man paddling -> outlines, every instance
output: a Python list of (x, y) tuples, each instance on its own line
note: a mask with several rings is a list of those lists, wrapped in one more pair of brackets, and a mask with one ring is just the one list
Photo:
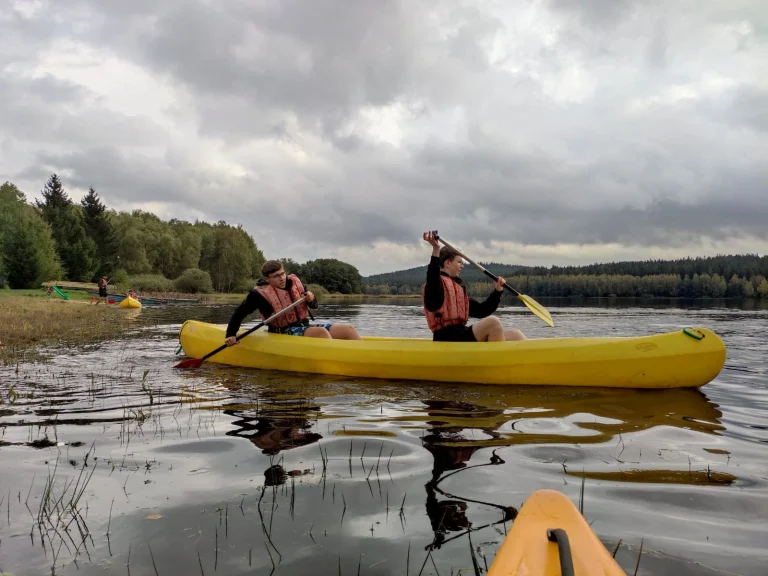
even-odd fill
[(236, 336), (244, 318), (258, 310), (262, 318), (265, 319), (285, 308), (306, 295), (308, 304), (302, 303), (279, 317), (268, 325), (269, 332), (298, 336), (352, 340), (363, 340), (352, 325), (324, 323), (310, 324), (309, 308), (318, 308), (317, 299), (311, 291), (306, 291), (299, 278), (293, 274), (287, 275), (280, 261), (270, 259), (262, 267), (262, 278), (233, 313), (227, 327), (225, 343), (229, 346), (237, 344)]
[[(506, 280), (499, 277), (495, 284), (494, 290), (483, 303), (469, 297), (459, 275), (463, 267), (463, 259), (455, 250), (447, 246), (441, 247), (433, 232), (425, 232), (422, 238), (433, 247), (432, 255), (428, 266), (426, 282), (423, 287), (423, 306), (428, 325), (433, 334), (433, 341), (474, 342), (513, 340), (525, 340), (525, 335), (518, 329), (505, 330), (499, 318), (492, 315), (498, 307)], [(471, 326), (467, 325), (469, 317), (482, 318)]]

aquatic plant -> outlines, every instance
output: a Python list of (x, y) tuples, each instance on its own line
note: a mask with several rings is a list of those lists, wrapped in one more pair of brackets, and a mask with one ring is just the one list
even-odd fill
[(121, 335), (131, 323), (124, 311), (116, 307), (98, 306), (77, 302), (37, 299), (21, 297), (0, 297), (0, 360), (7, 364), (40, 359), (39, 347), (43, 346), (62, 345), (67, 346), (89, 344)]

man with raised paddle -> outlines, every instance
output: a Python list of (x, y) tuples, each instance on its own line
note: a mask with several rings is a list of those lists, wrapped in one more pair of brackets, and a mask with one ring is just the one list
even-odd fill
[[(434, 341), (461, 342), (488, 342), (526, 339), (525, 335), (518, 329), (505, 330), (499, 318), (492, 315), (498, 307), (506, 282), (502, 277), (496, 278), (493, 291), (483, 303), (469, 297), (459, 275), (463, 267), (463, 256), (451, 246), (440, 247), (437, 231), (424, 233), (422, 238), (434, 248), (427, 271), (427, 279), (423, 289), (423, 304), (428, 326), (432, 332)], [(470, 326), (466, 325), (470, 316), (482, 319)]]

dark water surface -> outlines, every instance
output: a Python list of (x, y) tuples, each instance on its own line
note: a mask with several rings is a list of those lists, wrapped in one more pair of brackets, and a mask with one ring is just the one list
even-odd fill
[[(512, 516), (532, 492), (543, 487), (560, 490), (578, 505), (584, 475), (584, 515), (611, 552), (621, 540), (617, 560), (632, 575), (643, 542), (639, 574), (765, 574), (768, 563), (768, 310), (718, 305), (675, 307), (645, 303), (550, 307), (557, 328), (549, 329), (520, 306), (510, 305), (499, 312), (506, 327), (520, 326), (530, 337), (640, 335), (702, 325), (716, 331), (728, 345), (727, 365), (717, 379), (700, 390), (651, 391), (435, 384), (289, 374), (207, 365), (195, 371), (175, 371), (178, 327), (186, 318), (225, 323), (233, 306), (147, 308), (134, 313), (138, 332), (132, 338), (54, 355), (49, 363), (0, 368), (0, 571), (15, 574), (275, 574), (473, 574), (469, 535), (483, 572), (512, 524)], [(327, 304), (317, 318), (354, 323), (362, 334), (427, 336), (425, 324), (416, 300), (386, 302)]]

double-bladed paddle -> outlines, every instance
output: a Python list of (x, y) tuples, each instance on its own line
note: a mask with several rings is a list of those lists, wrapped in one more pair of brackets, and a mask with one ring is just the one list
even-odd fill
[[(526, 306), (531, 312), (553, 328), (554, 324), (549, 312), (541, 305), (530, 297), (522, 294), (514, 289), (506, 282), (503, 287), (516, 295)], [(495, 281), (499, 278), (486, 269), (463, 254), (457, 249), (451, 245), (438, 235), (437, 231), (433, 231), (434, 238), (446, 246), (454, 250), (463, 258), (476, 268), (481, 271), (487, 276)]]
[[(306, 295), (290, 305), (269, 317), (257, 325), (240, 334), (235, 338), (239, 341), (246, 336), (272, 321), (281, 315), (302, 303), (306, 300)], [(185, 359), (173, 367), (175, 368), (197, 368), (207, 359), (228, 347), (229, 345), (225, 344), (200, 358)]]

